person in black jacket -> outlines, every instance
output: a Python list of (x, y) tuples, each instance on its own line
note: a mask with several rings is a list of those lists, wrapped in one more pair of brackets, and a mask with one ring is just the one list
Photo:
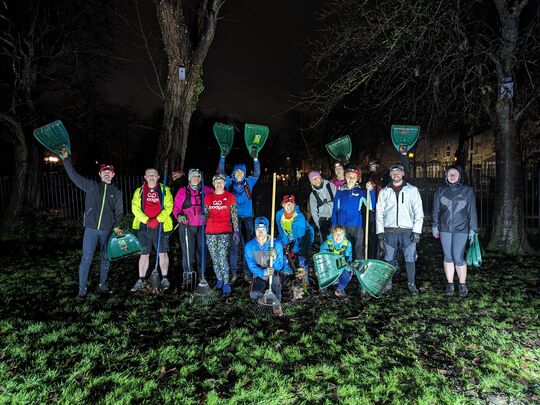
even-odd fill
[(86, 178), (77, 173), (74, 169), (66, 151), (62, 151), (65, 170), (68, 176), (76, 186), (85, 192), (85, 205), (83, 221), (84, 230), (82, 256), (79, 268), (79, 290), (78, 297), (82, 299), (87, 296), (87, 282), (89, 271), (96, 247), (99, 242), (101, 259), (100, 268), (100, 279), (98, 289), (98, 293), (105, 295), (111, 294), (112, 290), (107, 285), (107, 281), (110, 263), (107, 255), (108, 239), (113, 229), (117, 236), (125, 235), (119, 226), (123, 216), (122, 192), (111, 183), (115, 175), (114, 166), (107, 164), (102, 164), (98, 173), (101, 181), (97, 182)]
[(446, 295), (450, 296), (454, 294), (454, 275), (456, 271), (459, 279), (459, 296), (464, 297), (469, 293), (466, 283), (467, 267), (464, 255), (467, 239), (472, 238), (478, 229), (475, 193), (470, 186), (463, 184), (463, 172), (460, 166), (453, 165), (447, 168), (445, 175), (445, 185), (439, 186), (434, 197), (432, 220), (432, 233), (435, 238), (440, 238), (444, 254), (443, 266), (447, 280)]

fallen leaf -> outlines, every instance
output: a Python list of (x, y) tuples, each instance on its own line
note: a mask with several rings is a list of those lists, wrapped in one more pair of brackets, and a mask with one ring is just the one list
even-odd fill
[(75, 380), (77, 381), (81, 381), (85, 378), (83, 374), (78, 374), (75, 376)]
[(2, 386), (0, 386), (0, 392), (5, 392), (6, 390), (6, 388)]
[(437, 369), (437, 373), (438, 372), (442, 375), (447, 375), (450, 373), (447, 370), (443, 369)]

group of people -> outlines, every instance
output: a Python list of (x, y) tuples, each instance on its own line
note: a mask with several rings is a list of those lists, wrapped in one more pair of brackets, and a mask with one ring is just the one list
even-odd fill
[[(281, 299), (281, 285), (287, 275), (294, 274), (307, 287), (309, 283), (309, 261), (314, 246), (315, 230), (297, 205), (295, 195), (282, 195), (281, 206), (274, 219), (278, 232), (272, 242), (270, 232), (271, 218), (260, 216), (254, 219), (252, 192), (261, 172), (259, 160), (254, 156), (252, 174), (247, 176), (245, 164), (234, 165), (231, 175), (225, 174), (225, 156), (221, 156), (216, 174), (212, 178), (212, 188), (204, 184), (202, 172), (194, 167), (187, 172), (187, 184), (178, 187), (174, 194), (166, 184), (159, 183), (160, 175), (155, 168), (145, 170), (143, 185), (135, 190), (132, 200), (133, 227), (143, 248), (138, 266), (139, 278), (131, 290), (135, 292), (144, 288), (151, 250), (158, 250), (162, 289), (168, 289), (169, 241), (176, 220), (180, 237), (183, 273), (197, 272), (200, 278), (203, 272), (203, 231), (216, 279), (215, 287), (225, 297), (231, 294), (233, 281), (238, 277), (239, 254), (243, 250), (242, 258), (245, 279), (250, 283), (250, 296), (256, 301), (270, 286), (277, 297)], [(333, 180), (325, 180), (317, 170), (308, 174), (312, 189), (309, 198), (311, 216), (319, 235), (320, 251), (332, 252), (344, 258), (348, 265), (340, 276), (334, 295), (344, 297), (346, 288), (352, 277), (352, 262), (357, 259), (364, 259), (364, 222), (370, 221), (369, 250), (366, 258), (383, 260), (396, 266), (399, 250), (403, 253), (409, 291), (413, 296), (419, 293), (415, 283), (417, 253), (416, 247), (421, 238), (424, 215), (419, 189), (406, 180), (406, 164), (398, 163), (391, 165), (386, 173), (382, 171), (380, 161), (369, 162), (368, 172), (363, 176), (358, 168), (335, 163)], [(107, 243), (112, 230), (119, 237), (124, 236), (120, 224), (124, 213), (120, 190), (111, 184), (116, 172), (111, 164), (100, 165), (98, 182), (83, 178), (74, 169), (67, 154), (63, 156), (66, 172), (72, 181), (86, 193), (85, 202), (83, 252), (79, 270), (79, 298), (87, 296), (88, 271), (98, 242), (101, 254), (99, 294), (111, 294), (107, 283), (108, 270)], [(432, 221), (432, 235), (441, 240), (444, 256), (443, 268), (447, 279), (446, 295), (454, 294), (454, 273), (458, 274), (459, 283), (458, 292), (463, 298), (468, 292), (466, 282), (467, 268), (464, 258), (467, 239), (477, 232), (477, 223), (474, 190), (463, 183), (463, 173), (459, 167), (451, 166), (446, 171), (445, 184), (439, 187), (434, 198)], [(390, 280), (386, 290), (393, 288)]]

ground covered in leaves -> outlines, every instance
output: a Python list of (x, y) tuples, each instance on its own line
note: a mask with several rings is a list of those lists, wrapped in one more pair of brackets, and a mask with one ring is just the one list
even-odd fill
[(487, 256), (483, 268), (470, 272), (470, 295), (465, 299), (444, 297), (440, 247), (423, 242), (418, 265), (418, 285), (422, 293), (416, 297), (408, 296), (404, 274), (396, 275), (394, 292), (379, 299), (361, 299), (356, 280), (351, 284), (349, 297), (345, 300), (313, 293), (300, 302), (285, 304), (286, 317), (257, 317), (247, 294), (247, 284), (236, 283), (231, 299), (206, 307), (189, 304), (189, 295), (174, 289), (162, 295), (129, 293), (129, 289), (136, 280), (136, 257), (113, 265), (110, 283), (116, 294), (104, 300), (93, 293), (98, 272), (96, 262), (91, 273), (89, 298), (81, 302), (76, 299), (79, 246), (63, 246), (57, 243), (13, 244), (4, 258), (0, 275), (0, 403), (224, 403), (260, 403), (271, 404), (306, 403), (418, 403), (423, 404), (462, 403), (525, 404), (540, 401), (539, 258)]

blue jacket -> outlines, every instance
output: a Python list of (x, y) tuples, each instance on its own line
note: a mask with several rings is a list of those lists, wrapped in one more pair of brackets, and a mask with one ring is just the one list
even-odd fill
[[(363, 227), (362, 210), (361, 212), (362, 206), (367, 204), (367, 194), (365, 189), (356, 186), (351, 189), (341, 189), (336, 193), (334, 203), (331, 222), (332, 226), (338, 224), (346, 227), (350, 226)], [(376, 202), (376, 197), (375, 192), (372, 188), (370, 192), (371, 205), (370, 210), (374, 209)]]
[[(269, 257), (268, 250), (270, 247), (270, 238), (268, 238), (267, 242), (261, 247), (255, 238), (246, 243), (244, 250), (244, 257), (248, 267), (253, 276), (265, 279), (267, 278), (264, 273), (266, 268), (269, 266)], [(282, 243), (276, 239), (274, 241), (274, 247), (277, 255), (272, 264), (275, 271), (278, 272), (283, 269), (285, 262)]]
[(307, 254), (314, 239), (314, 230), (305, 217), (300, 211), (298, 205), (295, 205), (295, 211), (292, 226), (292, 236), (291, 240), (282, 227), (281, 222), (284, 212), (283, 208), (276, 213), (276, 220), (279, 233), (279, 238), (284, 245), (294, 241), (293, 253)]
[(320, 252), (330, 252), (338, 254), (342, 257), (344, 257), (347, 263), (352, 263), (352, 244), (345, 236), (341, 243), (336, 243), (333, 239), (332, 235), (330, 233), (327, 240), (323, 242), (320, 246)]
[[(260, 173), (260, 164), (259, 160), (254, 160), (254, 170), (252, 175), (239, 181), (238, 182), (234, 176), (234, 172), (239, 169), (246, 173), (246, 166), (243, 164), (236, 164), (233, 168), (233, 172), (230, 176), (226, 176), (225, 189), (233, 193), (236, 199), (238, 211), (238, 216), (244, 218), (253, 216), (252, 198), (248, 197), (246, 193), (246, 184), (251, 195), (254, 186), (258, 180)], [(221, 156), (218, 166), (218, 172), (225, 174), (225, 157)]]

